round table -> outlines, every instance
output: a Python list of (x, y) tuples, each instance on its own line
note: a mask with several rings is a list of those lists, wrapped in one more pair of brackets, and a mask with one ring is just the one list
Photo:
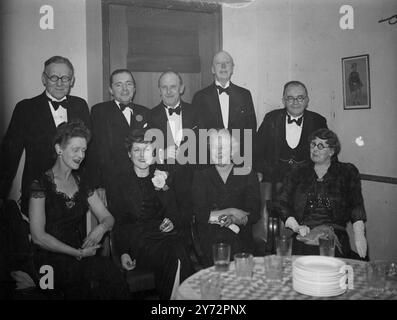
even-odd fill
[[(315, 297), (302, 294), (295, 291), (292, 285), (292, 262), (299, 256), (295, 256), (285, 259), (283, 266), (283, 280), (278, 282), (270, 281), (266, 280), (264, 269), (263, 257), (254, 257), (255, 264), (253, 276), (251, 280), (240, 280), (235, 274), (234, 262), (231, 262), (228, 272), (221, 272), (222, 289), (221, 300), (316, 300), (320, 299), (325, 300), (333, 299), (346, 300), (351, 300), (374, 299), (366, 294), (366, 262), (358, 260), (342, 259), (345, 263), (352, 266), (354, 277), (353, 284), (354, 288), (345, 290), (347, 291), (339, 296), (329, 297)], [(200, 277), (216, 272), (213, 266), (206, 269), (201, 270), (188, 278), (179, 286), (176, 297), (177, 300), (201, 300), (200, 287)], [(377, 297), (377, 299), (390, 299), (397, 300), (397, 291), (392, 291), (387, 289), (384, 293)]]

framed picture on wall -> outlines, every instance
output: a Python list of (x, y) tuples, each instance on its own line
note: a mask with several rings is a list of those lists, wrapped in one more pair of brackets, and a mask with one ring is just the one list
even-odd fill
[(365, 55), (354, 56), (342, 58), (343, 93), (343, 104), (345, 110), (356, 109), (371, 109), (370, 92), (370, 79), (369, 58), (369, 54)]

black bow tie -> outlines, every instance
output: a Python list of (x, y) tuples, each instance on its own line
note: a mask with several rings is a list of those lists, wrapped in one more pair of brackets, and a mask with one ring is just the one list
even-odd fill
[(230, 86), (229, 86), (225, 88), (222, 87), (217, 85), (216, 88), (218, 89), (219, 93), (219, 95), (223, 93), (224, 92), (228, 95), (230, 95)]
[(303, 116), (299, 117), (301, 118), (295, 119), (291, 119), (291, 117), (288, 113), (287, 115), (288, 119), (288, 124), (290, 124), (294, 122), (299, 126), (301, 126), (303, 120)]
[(179, 106), (175, 108), (172, 108), (168, 107), (165, 109), (167, 109), (170, 116), (174, 115), (173, 114), (173, 113), (177, 113), (175, 114), (180, 115), (181, 111), (181, 107)]
[(129, 109), (133, 110), (133, 103), (131, 102), (127, 104), (119, 103), (120, 109), (122, 112), (127, 108), (131, 108)]
[(67, 100), (66, 99), (61, 101), (56, 101), (54, 100), (48, 99), (51, 103), (54, 109), (57, 110), (58, 110), (59, 106), (61, 106), (66, 109), (68, 108), (69, 104)]

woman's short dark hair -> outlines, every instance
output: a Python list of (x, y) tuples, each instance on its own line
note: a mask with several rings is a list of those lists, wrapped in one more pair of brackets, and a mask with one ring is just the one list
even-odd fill
[(125, 139), (125, 146), (128, 152), (131, 150), (133, 143), (142, 143), (149, 144), (153, 142), (154, 141), (145, 140), (145, 136), (146, 130), (144, 129), (135, 129), (131, 131), (130, 131), (126, 138)]
[(77, 137), (84, 138), (88, 144), (91, 138), (91, 134), (90, 131), (81, 120), (74, 120), (68, 123), (64, 122), (57, 126), (56, 134), (53, 141), (53, 145), (59, 144), (61, 146), (65, 146), (70, 139)]
[(328, 129), (324, 128), (315, 131), (310, 135), (308, 139), (309, 143), (310, 143), (317, 138), (324, 140), (325, 140), (329, 147), (333, 149), (334, 151), (333, 158), (336, 158), (339, 153), (341, 149), (341, 145), (337, 135), (332, 131)]

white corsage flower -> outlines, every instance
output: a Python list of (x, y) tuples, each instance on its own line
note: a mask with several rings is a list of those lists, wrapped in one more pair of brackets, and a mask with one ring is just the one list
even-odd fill
[(166, 184), (166, 180), (168, 176), (168, 173), (164, 171), (159, 170), (155, 170), (154, 175), (153, 179), (152, 177), (152, 182), (156, 190), (160, 190), (161, 189), (165, 191), (169, 189), (169, 188)]

